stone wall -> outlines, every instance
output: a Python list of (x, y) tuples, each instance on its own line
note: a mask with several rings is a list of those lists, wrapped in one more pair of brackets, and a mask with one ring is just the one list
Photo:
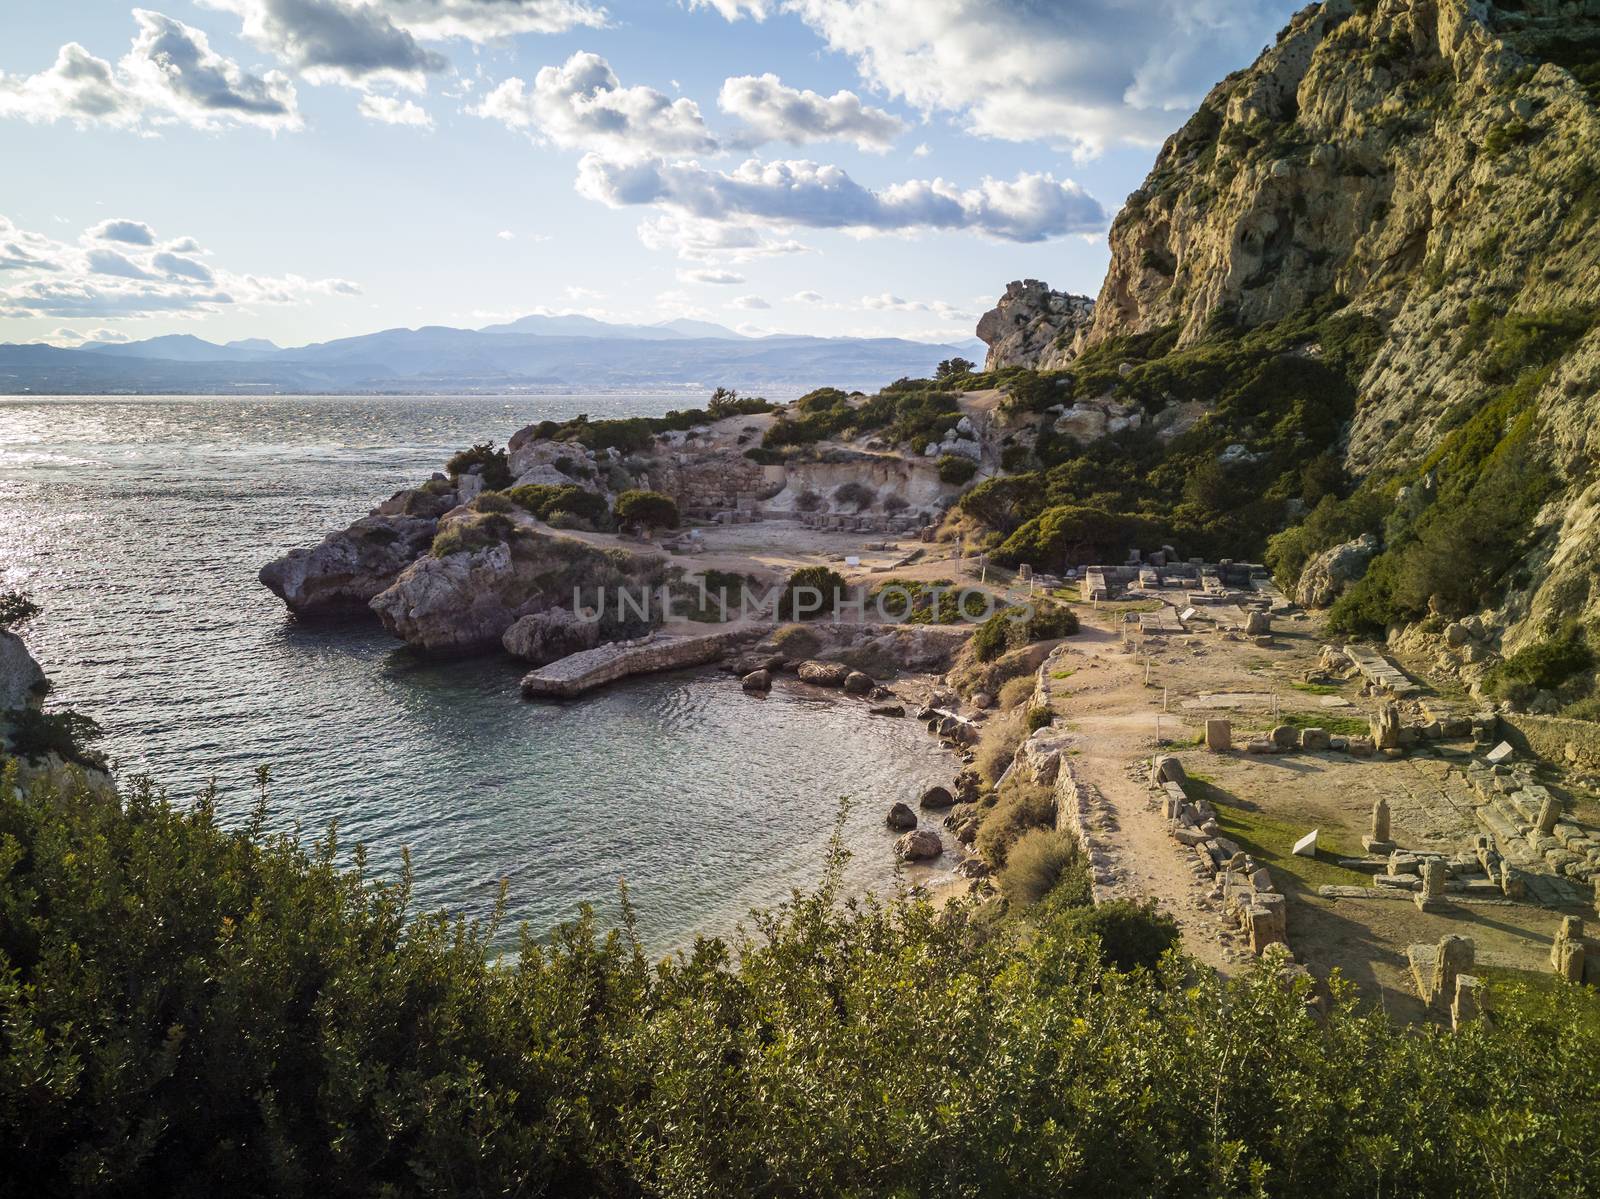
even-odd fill
[(1568, 718), (1505, 713), (1500, 716), (1501, 734), (1520, 752), (1545, 759), (1553, 763), (1569, 765), (1588, 771), (1600, 771), (1600, 724)]

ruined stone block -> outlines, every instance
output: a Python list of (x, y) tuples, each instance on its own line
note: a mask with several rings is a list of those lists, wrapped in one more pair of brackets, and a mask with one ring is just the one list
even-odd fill
[(1444, 863), (1436, 859), (1431, 859), (1422, 863), (1420, 871), (1422, 887), (1414, 898), (1419, 909), (1426, 912), (1437, 910), (1442, 907), (1446, 874)]
[(1301, 742), (1301, 734), (1299, 729), (1291, 725), (1280, 725), (1273, 728), (1270, 733), (1270, 739), (1275, 746), (1285, 749), (1298, 748)]
[(1455, 990), (1451, 1005), (1452, 1029), (1458, 1029), (1466, 1022), (1482, 1013), (1484, 988), (1482, 980), (1476, 976), (1465, 973), (1456, 975)]
[(1304, 729), (1301, 734), (1300, 743), (1301, 748), (1308, 752), (1324, 752), (1331, 748), (1331, 736), (1325, 729), (1313, 727)]
[(1372, 739), (1364, 737), (1352, 737), (1348, 740), (1347, 751), (1351, 756), (1361, 758), (1371, 758), (1376, 750)]
[(1205, 740), (1207, 749), (1212, 752), (1227, 752), (1232, 749), (1231, 730), (1231, 723), (1227, 718), (1213, 717), (1207, 719), (1205, 727)]

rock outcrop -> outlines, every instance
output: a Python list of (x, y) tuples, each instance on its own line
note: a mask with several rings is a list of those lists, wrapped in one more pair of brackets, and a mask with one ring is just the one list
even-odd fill
[(501, 639), (503, 648), (511, 656), (536, 665), (542, 665), (594, 647), (600, 642), (599, 622), (583, 620), (569, 608), (556, 607), (521, 617), (506, 630)]
[(1380, 547), (1377, 537), (1365, 533), (1361, 538), (1340, 544), (1314, 556), (1302, 570), (1295, 598), (1300, 604), (1314, 608), (1327, 607), (1340, 595), (1348, 585), (1361, 577)]
[(316, 546), (294, 550), (262, 567), (258, 580), (279, 596), (292, 611), (302, 615), (364, 612), (373, 598), (394, 583), (402, 571), (430, 550), (441, 516), (456, 506), (459, 494), (439, 477), (424, 488), (403, 490), (343, 530), (330, 533)]
[[(1599, 426), (1592, 418), (1600, 380), (1600, 243), (1592, 233), (1600, 213), (1600, 94), (1591, 69), (1600, 53), (1600, 5), (1594, 0), (1328, 0), (1300, 11), (1253, 66), (1226, 77), (1164, 145), (1148, 178), (1129, 198), (1107, 235), (1112, 259), (1086, 331), (1070, 320), (1052, 331), (1036, 292), (1015, 284), (984, 326), (997, 364), (1060, 365), (1043, 347), (1094, 349), (1130, 336), (1171, 334), (1179, 348), (1345, 303), (1344, 312), (1373, 330), (1358, 350), (1310, 340), (1288, 352), (1309, 358), (1345, 352), (1362, 363), (1353, 418), (1334, 446), (1353, 478), (1405, 479), (1419, 471), (1452, 433), (1517, 383), (1517, 413), (1530, 423), (1527, 511), (1504, 505), (1500, 541), (1518, 547), (1519, 561), (1492, 570), (1490, 601), (1514, 651), (1569, 621), (1600, 615), (1592, 564), (1600, 554)], [(1306, 587), (1326, 595), (1332, 581), (1319, 568)]]
[(47, 686), (46, 676), (19, 636), (8, 631), (0, 630), (0, 712), (38, 705)]
[[(600, 608), (599, 638), (610, 639), (625, 633), (617, 628), (616, 603), (617, 589), (626, 588), (634, 595), (659, 583), (663, 566), (659, 558), (621, 553), (607, 553), (572, 539), (539, 533), (526, 518), (467, 515), (451, 522), (453, 552), (428, 554), (407, 567), (391, 585), (373, 598), (370, 605), (386, 629), (413, 647), (431, 653), (479, 653), (501, 647), (507, 632), (523, 618), (573, 606), (575, 591), (591, 602), (604, 594), (607, 603)], [(540, 625), (541, 630), (566, 621), (552, 616)]]
[(989, 346), (986, 370), (1015, 367), (1045, 370), (1061, 368), (1075, 355), (1093, 320), (1095, 304), (1091, 298), (1052, 290), (1036, 279), (1011, 282), (995, 308), (981, 316), (975, 334)]

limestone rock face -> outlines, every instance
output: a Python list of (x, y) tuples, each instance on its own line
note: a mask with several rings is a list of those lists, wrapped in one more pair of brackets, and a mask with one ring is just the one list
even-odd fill
[[(525, 522), (508, 522), (509, 530), (490, 519), (473, 520), (462, 549), (442, 557), (424, 555), (401, 573), (394, 583), (373, 598), (370, 606), (388, 630), (414, 647), (430, 653), (469, 654), (500, 648), (508, 631), (522, 619), (573, 604), (575, 587), (590, 595), (597, 587), (614, 596), (616, 588), (650, 586), (660, 568), (658, 560), (607, 554), (576, 541), (537, 533)], [(562, 629), (561, 637), (589, 635), (570, 629), (566, 618), (551, 616), (535, 625), (540, 635)], [(621, 634), (603, 622), (591, 626), (603, 640)], [(533, 632), (530, 627), (525, 648), (532, 648)], [(520, 647), (525, 644), (521, 633), (513, 639)], [(472, 537), (484, 538), (484, 544), (472, 544)]]
[(1359, 539), (1343, 543), (1314, 556), (1303, 569), (1296, 590), (1296, 601), (1307, 607), (1322, 608), (1332, 604), (1349, 584), (1361, 578), (1371, 560), (1379, 552), (1380, 544), (1372, 534), (1365, 534)]
[(430, 510), (437, 505), (424, 505), (422, 514), (383, 510), (396, 504), (397, 497), (345, 529), (328, 534), (318, 545), (294, 550), (261, 568), (259, 581), (280, 597), (293, 612), (307, 615), (362, 611), (379, 592), (392, 585), (403, 570), (428, 552), (438, 527), (438, 513)]
[(537, 665), (542, 665), (596, 646), (599, 642), (599, 621), (583, 621), (569, 608), (552, 608), (522, 617), (509, 627), (502, 636), (502, 647), (512, 656)]
[[(1526, 587), (1506, 589), (1495, 611), (1511, 653), (1563, 623), (1600, 615), (1592, 564), (1600, 554), (1600, 487), (1590, 466), (1600, 455), (1600, 426), (1592, 418), (1600, 380), (1600, 322), (1582, 323), (1600, 289), (1600, 242), (1595, 239), (1594, 147), (1600, 144), (1600, 103), (1565, 66), (1574, 47), (1600, 44), (1600, 7), (1591, 0), (1374, 0), (1328, 0), (1300, 11), (1254, 64), (1218, 83), (1188, 122), (1167, 140), (1143, 186), (1131, 195), (1108, 233), (1111, 262), (1087, 331), (1063, 328), (1084, 349), (1123, 336), (1175, 329), (1180, 347), (1211, 337), (1219, 327), (1252, 329), (1338, 296), (1376, 325), (1377, 349), (1359, 382), (1355, 417), (1338, 449), (1352, 477), (1382, 476), (1419, 467), (1463, 421), (1540, 359), (1524, 346), (1508, 357), (1499, 322), (1541, 314), (1577, 320), (1575, 338), (1542, 375), (1529, 374), (1527, 403), (1543, 462), (1555, 484), (1529, 530), (1509, 534), (1526, 547)], [(1020, 314), (1040, 309), (1023, 284), (985, 321), (994, 360), (1040, 365), (1041, 330)], [(1321, 606), (1337, 596), (1338, 569), (1354, 569), (1362, 560), (1352, 551), (1338, 568), (1316, 570), (1300, 600)], [(1293, 352), (1314, 357), (1332, 348), (1309, 343)]]
[(12, 632), (0, 630), (0, 712), (37, 705), (46, 681), (43, 670), (29, 652), (21, 638)]
[(1011, 282), (996, 307), (983, 315), (975, 332), (989, 347), (985, 369), (992, 370), (1010, 366), (1045, 370), (1063, 367), (1077, 352), (1094, 316), (1094, 301), (1087, 297), (1052, 290), (1040, 281), (1031, 279)]

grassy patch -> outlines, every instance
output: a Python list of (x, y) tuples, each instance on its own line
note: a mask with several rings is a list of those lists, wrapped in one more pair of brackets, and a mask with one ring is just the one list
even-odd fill
[(1264, 726), (1269, 728), (1278, 725), (1286, 725), (1302, 730), (1310, 728), (1321, 728), (1331, 735), (1346, 736), (1364, 736), (1370, 731), (1370, 722), (1363, 717), (1340, 716), (1325, 712), (1288, 712), (1279, 714), (1276, 720)]
[(1335, 685), (1325, 684), (1318, 684), (1303, 682), (1294, 682), (1290, 685), (1296, 690), (1309, 694), (1321, 696), (1329, 696), (1339, 694), (1341, 688)]
[(1344, 845), (1342, 835), (1322, 828), (1319, 832), (1319, 846), (1316, 858), (1295, 857), (1292, 846), (1313, 827), (1305, 822), (1292, 822), (1269, 815), (1258, 808), (1244, 805), (1238, 798), (1210, 783), (1197, 783), (1196, 776), (1191, 775), (1188, 791), (1192, 799), (1208, 798), (1216, 809), (1218, 822), (1224, 836), (1234, 841), (1259, 864), (1269, 869), (1279, 889), (1290, 895), (1298, 891), (1313, 892), (1322, 885), (1369, 885), (1369, 875), (1337, 865), (1337, 858), (1354, 856), (1354, 851)]

